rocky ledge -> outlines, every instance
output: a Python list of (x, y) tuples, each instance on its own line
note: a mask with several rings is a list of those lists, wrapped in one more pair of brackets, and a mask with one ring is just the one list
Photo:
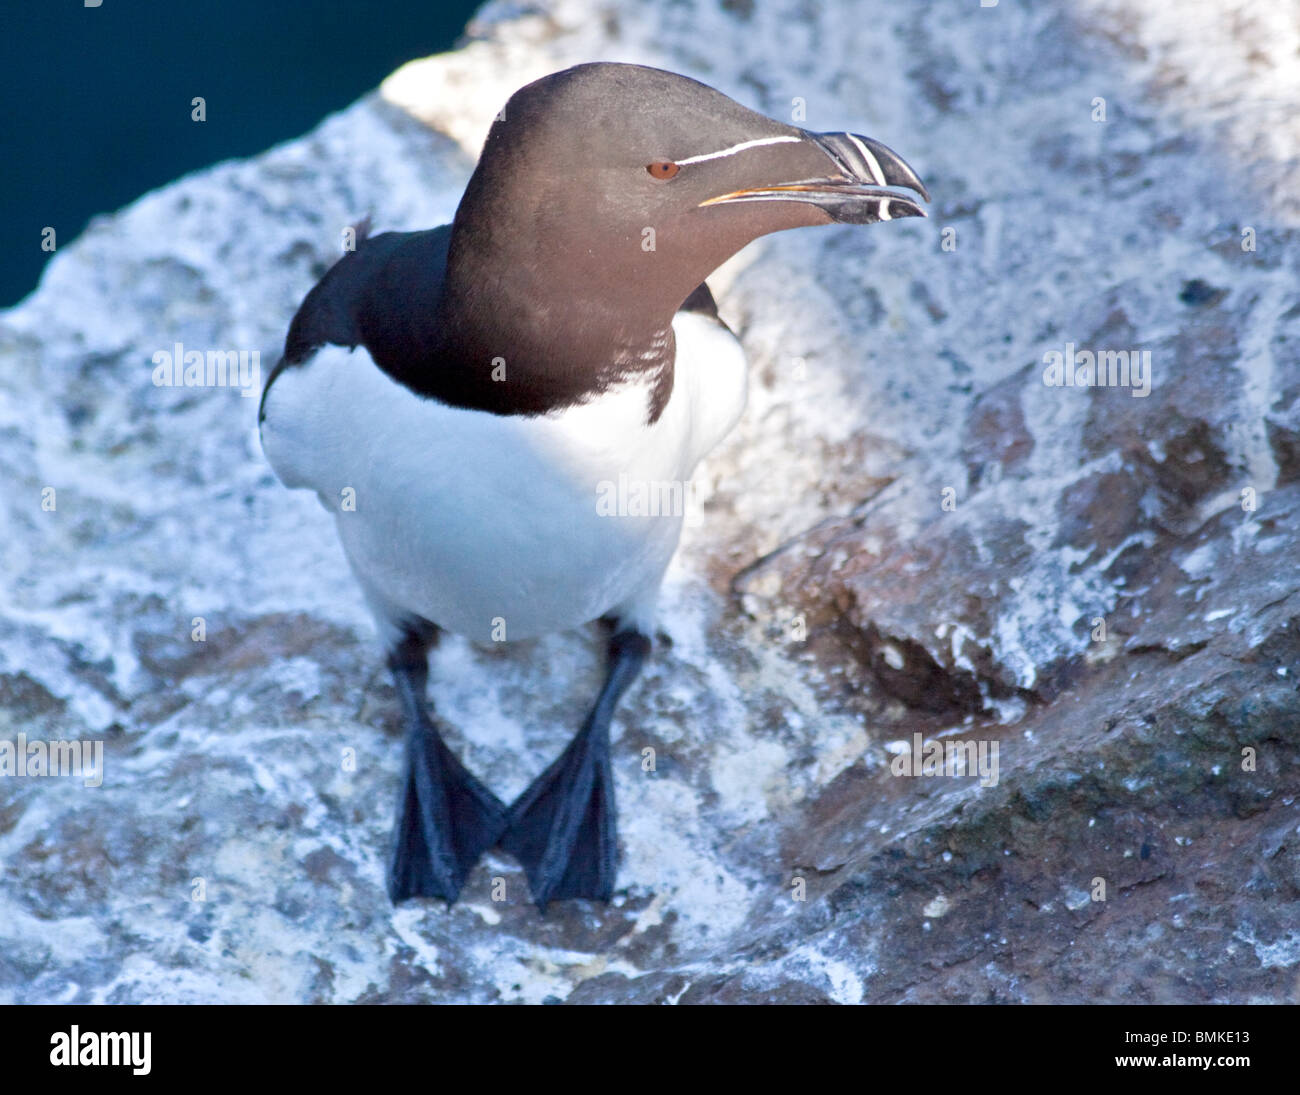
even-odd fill
[[(660, 7), (609, 0), (487, 6), (457, 52), (413, 64), (299, 141), (183, 179), (96, 223), (54, 258), (37, 292), (0, 318), (0, 740), (103, 741), (103, 780), (0, 778), (0, 998), (9, 1001), (1293, 1001), (1300, 999), (1300, 666), (1300, 129), (1297, 30), (1282, 8), (1202, 0), (1170, 12), (1156, 0), (881, 5), (867, 19), (853, 0), (690, 0)], [(754, 244), (713, 282), (753, 361), (753, 398), (743, 424), (704, 469), (707, 500), (670, 575), (659, 654), (616, 725), (624, 866), (614, 902), (533, 908), (514, 862), (490, 855), (456, 906), (388, 906), (381, 876), (400, 755), (395, 703), (325, 512), (275, 483), (257, 448), (253, 390), (155, 384), (156, 354), (224, 348), (268, 368), (296, 302), (336, 255), (344, 228), (369, 212), (381, 230), (447, 221), (493, 112), (526, 79), (591, 58), (637, 61), (692, 74), (773, 115), (872, 134), (905, 152), (936, 196), (930, 221), (789, 233)], [(490, 649), (448, 641), (433, 659), (431, 689), (457, 749), (503, 796), (519, 792), (567, 740), (600, 678), (594, 633)], [(935, 750), (973, 760), (975, 775), (935, 774)]]

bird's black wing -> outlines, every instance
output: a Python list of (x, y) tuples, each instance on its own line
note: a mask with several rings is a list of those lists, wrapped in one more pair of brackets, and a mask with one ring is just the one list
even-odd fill
[[(586, 378), (578, 374), (578, 389), (557, 392), (551, 387), (519, 383), (509, 386), (492, 383), (437, 356), (437, 314), (445, 273), (452, 226), (446, 225), (427, 230), (407, 233), (391, 232), (360, 240), (356, 249), (339, 260), (307, 294), (290, 325), (282, 357), (266, 378), (258, 420), (264, 419), (267, 394), (283, 370), (305, 364), (325, 344), (354, 348), (363, 344), (377, 367), (418, 395), (436, 398), (449, 404), (503, 413), (540, 413), (583, 394)], [(725, 327), (707, 284), (701, 283), (687, 298), (678, 310), (704, 314)], [(541, 379), (565, 381), (569, 374), (555, 373)]]
[(718, 318), (718, 312), (715, 300), (706, 282), (702, 282), (697, 286), (680, 306), (678, 311), (695, 312), (707, 315), (713, 318)]
[(702, 282), (695, 288), (678, 309), (679, 312), (690, 312), (704, 315), (713, 319), (730, 332), (731, 328), (719, 316), (716, 302), (706, 282)]
[(392, 232), (361, 239), (356, 249), (343, 256), (307, 294), (290, 325), (282, 357), (266, 379), (259, 418), (263, 416), (267, 392), (283, 369), (306, 363), (321, 346), (332, 344), (353, 348), (363, 343), (381, 368), (392, 362), (416, 362), (433, 343), (435, 306), (441, 291), (451, 230), (450, 225), (410, 233)]

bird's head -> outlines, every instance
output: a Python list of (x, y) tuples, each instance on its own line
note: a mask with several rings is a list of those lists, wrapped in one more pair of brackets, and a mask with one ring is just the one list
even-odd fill
[(452, 248), (472, 246), (526, 267), (529, 279), (543, 274), (563, 281), (568, 291), (618, 307), (633, 299), (671, 313), (700, 281), (754, 238), (783, 229), (839, 223), (862, 224), (925, 215), (916, 198), (897, 189), (901, 187), (929, 201), (924, 185), (904, 160), (877, 140), (849, 133), (813, 133), (751, 111), (709, 86), (673, 73), (636, 65), (602, 63), (577, 66), (541, 79), (517, 91), (493, 125), (458, 213)]

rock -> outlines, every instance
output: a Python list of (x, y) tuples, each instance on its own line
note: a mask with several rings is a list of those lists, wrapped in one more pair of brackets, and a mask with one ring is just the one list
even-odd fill
[[(1300, 597), (1300, 296), (1296, 32), (1284, 15), (1240, 4), (1094, 4), (904, 5), (866, 21), (849, 0), (805, 4), (800, 19), (757, 3), (550, 0), (484, 7), (459, 51), (415, 63), (299, 141), (185, 178), (96, 223), (53, 259), (36, 294), (0, 317), (0, 575), (0, 740), (103, 741), (104, 781), (0, 777), (0, 1000), (35, 1001), (1016, 1002), (1297, 1001)], [(319, 505), (276, 484), (256, 443), (256, 388), (155, 386), (158, 352), (231, 350), (269, 370), (296, 302), (338, 253), (344, 229), (370, 213), (378, 231), (447, 221), (493, 114), (523, 81), (590, 58), (642, 61), (694, 75), (771, 114), (879, 136), (915, 164), (936, 198), (930, 222), (788, 233), (756, 243), (713, 280), (724, 316), (740, 330), (754, 365), (746, 420), (703, 469), (707, 498), (670, 575), (658, 654), (615, 726), (623, 866), (611, 905), (561, 902), (539, 917), (514, 862), (491, 854), (454, 907), (387, 904), (382, 876), (401, 753), (397, 712), (363, 606)], [(598, 684), (600, 644), (594, 632), (490, 649), (450, 640), (433, 658), (430, 691), (454, 747), (503, 797), (515, 794), (559, 752)], [(997, 754), (997, 779), (894, 776), (915, 738)], [(1049, 386), (1051, 364), (1124, 351), (1128, 386)]]

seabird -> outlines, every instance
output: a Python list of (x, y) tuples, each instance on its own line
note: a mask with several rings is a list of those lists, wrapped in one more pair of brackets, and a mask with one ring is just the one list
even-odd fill
[[(424, 895), (454, 901), (479, 855), (498, 844), (521, 862), (538, 907), (560, 898), (610, 899), (618, 863), (609, 734), (614, 709), (650, 655), (657, 593), (680, 536), (682, 513), (614, 515), (598, 504), (603, 484), (687, 484), (699, 460), (735, 426), (746, 400), (746, 362), (740, 342), (720, 318), (704, 278), (753, 239), (778, 230), (835, 223), (865, 224), (925, 214), (902, 187), (930, 200), (914, 170), (881, 142), (851, 133), (814, 133), (757, 114), (703, 83), (652, 67), (596, 62), (552, 74), (516, 91), (496, 120), (450, 226), (365, 237), (310, 290), (290, 325), (282, 358), (267, 379), (258, 416), (264, 453), (284, 486), (314, 490), (329, 513), (384, 643), (406, 726), (406, 761), (387, 881), (393, 902)], [(609, 623), (607, 674), (593, 707), (565, 752), (507, 807), (446, 746), (426, 703), (427, 652), (443, 630), (481, 641), (523, 639), (596, 621)]]

